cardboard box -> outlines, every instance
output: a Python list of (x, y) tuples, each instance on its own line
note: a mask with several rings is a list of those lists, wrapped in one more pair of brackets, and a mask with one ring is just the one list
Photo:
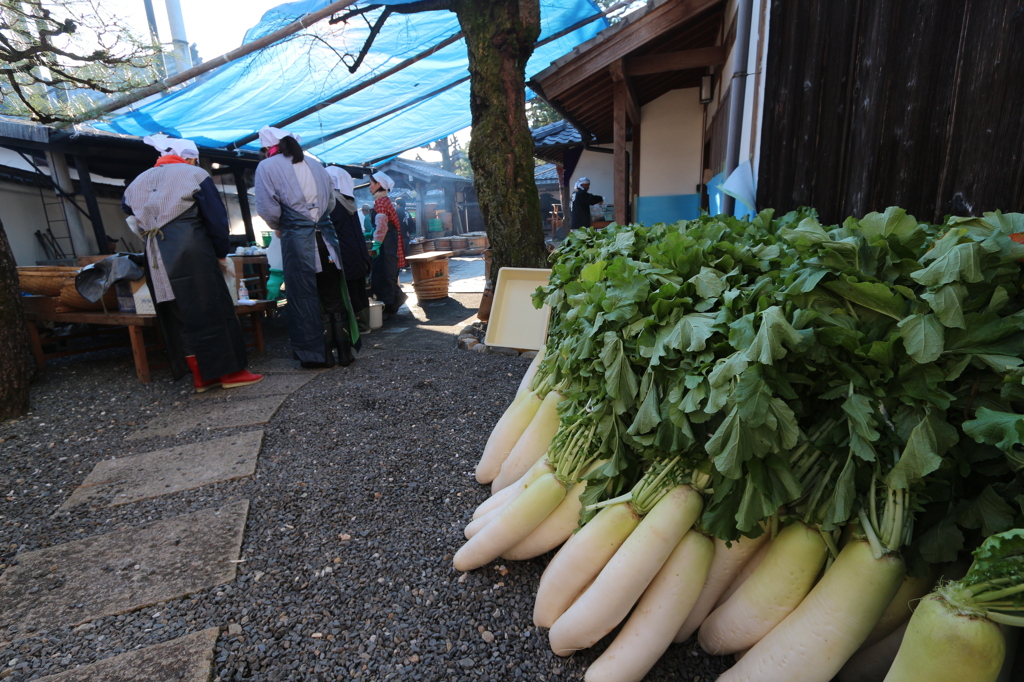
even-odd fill
[(115, 283), (119, 311), (138, 314), (155, 314), (155, 306), (145, 277), (135, 281), (122, 280)]

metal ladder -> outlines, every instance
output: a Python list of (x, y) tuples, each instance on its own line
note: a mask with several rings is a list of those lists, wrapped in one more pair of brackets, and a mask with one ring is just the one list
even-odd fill
[[(59, 260), (77, 257), (71, 236), (64, 201), (52, 188), (49, 192), (40, 184), (39, 191), (47, 226), (45, 231), (37, 229), (35, 236), (47, 260)], [(66, 248), (62, 246), (62, 242), (66, 243)]]

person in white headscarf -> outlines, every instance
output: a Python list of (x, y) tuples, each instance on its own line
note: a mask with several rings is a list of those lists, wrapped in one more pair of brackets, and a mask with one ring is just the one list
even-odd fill
[(287, 131), (266, 126), (259, 131), (260, 143), (267, 157), (258, 164), (255, 177), (255, 203), (257, 212), (275, 232), (281, 242), (284, 277), (288, 303), (286, 312), (292, 349), (304, 368), (334, 367), (334, 348), (338, 350), (338, 362), (345, 367), (353, 362), (352, 347), (358, 348), (358, 325), (348, 296), (336, 232), (329, 216), (336, 203), (333, 181), (320, 163), (304, 154), (297, 136)]
[(354, 197), (354, 181), (350, 174), (343, 168), (336, 166), (330, 166), (326, 169), (333, 182), (336, 202), (335, 207), (330, 216), (338, 238), (340, 256), (344, 271), (349, 297), (359, 325), (359, 333), (369, 333), (369, 304), (366, 281), (370, 271), (371, 261), (362, 230), (361, 223)]
[(575, 184), (570, 203), (570, 228), (575, 229), (591, 226), (591, 206), (603, 203), (603, 196), (589, 194), (590, 179), (586, 177), (580, 177)]
[(388, 195), (395, 183), (383, 170), (371, 174), (370, 190), (374, 197), (373, 214), (374, 225), (373, 248), (375, 255), (371, 270), (371, 290), (377, 300), (384, 304), (384, 316), (395, 315), (407, 298), (399, 284), (399, 269), (406, 266), (404, 248), (401, 237), (401, 224), (395, 208)]
[(158, 134), (143, 139), (160, 154), (154, 167), (142, 173), (126, 188), (122, 201), (131, 229), (145, 240), (148, 278), (160, 323), (170, 354), (172, 371), (176, 379), (191, 370), (196, 393), (219, 386), (230, 388), (259, 382), (263, 376), (248, 372), (245, 345), (230, 293), (225, 283), (226, 255), (230, 251), (228, 217), (215, 183), (206, 171), (196, 166), (199, 154), (194, 142)]

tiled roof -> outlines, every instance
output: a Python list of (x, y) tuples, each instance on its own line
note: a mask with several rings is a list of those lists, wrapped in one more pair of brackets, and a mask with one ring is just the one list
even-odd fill
[(566, 120), (562, 120), (541, 127), (531, 131), (535, 147), (548, 147), (572, 145), (582, 143), (582, 139), (580, 133), (570, 124)]
[(558, 183), (558, 174), (556, 164), (549, 163), (535, 167), (535, 182), (541, 184)]
[(384, 172), (409, 175), (423, 179), (434, 181), (441, 180), (449, 180), (466, 183), (472, 183), (472, 180), (450, 172), (428, 163), (407, 159), (395, 158), (379, 166)]

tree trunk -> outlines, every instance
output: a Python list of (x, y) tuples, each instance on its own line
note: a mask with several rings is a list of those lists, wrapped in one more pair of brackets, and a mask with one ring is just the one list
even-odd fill
[(5, 232), (0, 221), (0, 420), (17, 418), (29, 410), (29, 388), (32, 371), (32, 364), (29, 340), (23, 308), (20, 302), (20, 289), (15, 260)]
[(492, 272), (497, 273), (501, 267), (547, 267), (547, 256), (541, 222), (539, 197), (534, 178), (533, 143), (525, 112), (525, 68), (540, 32), (540, 0), (455, 0), (451, 3), (466, 37), (471, 85), (472, 136), (468, 151), (480, 208), (493, 251)]

